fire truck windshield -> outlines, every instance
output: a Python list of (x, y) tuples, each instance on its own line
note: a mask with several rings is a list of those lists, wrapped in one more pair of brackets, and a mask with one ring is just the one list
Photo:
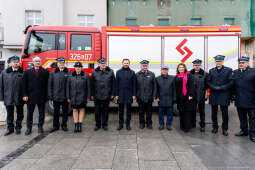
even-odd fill
[(32, 32), (28, 48), (28, 53), (38, 53), (50, 50), (55, 50), (56, 48), (55, 40), (56, 38), (56, 34), (52, 33), (40, 33)]

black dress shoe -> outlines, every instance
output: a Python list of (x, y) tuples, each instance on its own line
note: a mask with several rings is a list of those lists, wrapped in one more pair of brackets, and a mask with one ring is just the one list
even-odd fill
[(44, 131), (43, 127), (39, 127), (38, 130), (39, 135), (40, 134), (44, 133)]
[(15, 132), (13, 131), (15, 130), (10, 130), (8, 128), (4, 135), (5, 136), (7, 136)]
[(161, 130), (165, 129), (164, 128), (164, 126), (160, 125), (158, 129)]
[(104, 131), (107, 131), (109, 129), (107, 128), (109, 127), (105, 126), (103, 127)]
[(94, 129), (94, 131), (98, 131), (101, 127), (96, 126)]
[[(50, 133), (52, 133), (59, 130), (59, 128), (55, 127), (53, 127), (50, 131)], [(39, 130), (39, 129), (38, 128), (38, 130)], [(39, 132), (38, 131), (38, 133), (39, 133)]]
[(172, 129), (172, 128), (169, 124), (167, 127), (167, 130), (171, 131)]
[(140, 129), (144, 129), (145, 127), (145, 125), (144, 124), (140, 124)]
[(62, 125), (61, 127), (63, 131), (67, 132), (68, 130), (67, 126), (66, 125), (64, 126)]
[(224, 136), (228, 136), (228, 131), (227, 130), (223, 130), (222, 133)]
[(123, 125), (119, 125), (117, 129), (119, 132), (122, 128), (123, 130)]
[(214, 130), (213, 128), (211, 132), (215, 134), (218, 133), (218, 129), (214, 128)]
[(31, 129), (27, 129), (25, 133), (26, 136), (30, 135), (32, 132), (32, 130)]
[(200, 130), (200, 132), (205, 132), (205, 128), (203, 127), (201, 127)]
[(153, 129), (152, 125), (147, 125), (148, 130), (149, 129)]
[(250, 140), (253, 142), (255, 142), (255, 137), (250, 137)]
[(130, 125), (129, 124), (127, 127), (126, 125), (126, 128), (129, 132), (131, 129)]
[(237, 133), (236, 132), (235, 136), (248, 136), (248, 132), (241, 131)]
[(16, 129), (16, 135), (22, 134), (21, 133), (21, 129)]

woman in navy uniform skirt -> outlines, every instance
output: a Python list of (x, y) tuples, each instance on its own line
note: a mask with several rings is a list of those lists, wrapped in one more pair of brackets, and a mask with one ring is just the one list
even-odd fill
[(74, 66), (75, 70), (72, 74), (68, 80), (67, 85), (67, 94), (68, 102), (71, 103), (71, 107), (73, 108), (73, 117), (75, 125), (74, 133), (83, 131), (82, 130), (82, 123), (84, 118), (85, 112), (85, 108), (86, 104), (90, 97), (90, 90), (89, 75), (86, 73), (82, 71), (82, 63), (78, 62), (76, 62)]

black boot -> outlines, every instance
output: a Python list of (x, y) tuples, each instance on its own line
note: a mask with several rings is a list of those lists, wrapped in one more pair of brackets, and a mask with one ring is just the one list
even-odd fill
[(78, 123), (75, 123), (74, 133), (77, 133), (78, 131)]
[(82, 132), (82, 123), (78, 123), (78, 132)]

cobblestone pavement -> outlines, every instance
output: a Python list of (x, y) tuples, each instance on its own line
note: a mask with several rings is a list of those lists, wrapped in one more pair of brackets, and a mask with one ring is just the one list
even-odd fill
[[(25, 128), (22, 129), (22, 134), (18, 136), (14, 134), (7, 137), (3, 136), (6, 127), (0, 127), (0, 166), (5, 170), (84, 170), (95, 169), (136, 170), (203, 170), (207, 169), (212, 170), (255, 170), (255, 143), (253, 143), (246, 137), (235, 137), (233, 134), (239, 131), (239, 123), (235, 109), (232, 107), (230, 110), (230, 135), (227, 137), (222, 136), (221, 129), (217, 135), (211, 133), (211, 125), (207, 124), (205, 133), (199, 132), (199, 127), (186, 134), (179, 130), (179, 121), (178, 117), (174, 117), (174, 123), (172, 132), (167, 130), (159, 131), (157, 113), (153, 113), (153, 130), (143, 129), (139, 129), (139, 124), (138, 115), (135, 111), (132, 116), (132, 130), (128, 132), (125, 128), (119, 132), (116, 130), (118, 123), (118, 117), (116, 113), (110, 114), (109, 127), (108, 131), (100, 130), (96, 132), (93, 131), (94, 125), (94, 114), (88, 114), (83, 124), (83, 132), (79, 134), (73, 134), (73, 128), (72, 117), (69, 117), (69, 132), (58, 131), (50, 134), (46, 133), (42, 136), (38, 136), (36, 127), (34, 127), (32, 135), (28, 137), (24, 135)], [(45, 131), (52, 126), (51, 122), (45, 124)]]

